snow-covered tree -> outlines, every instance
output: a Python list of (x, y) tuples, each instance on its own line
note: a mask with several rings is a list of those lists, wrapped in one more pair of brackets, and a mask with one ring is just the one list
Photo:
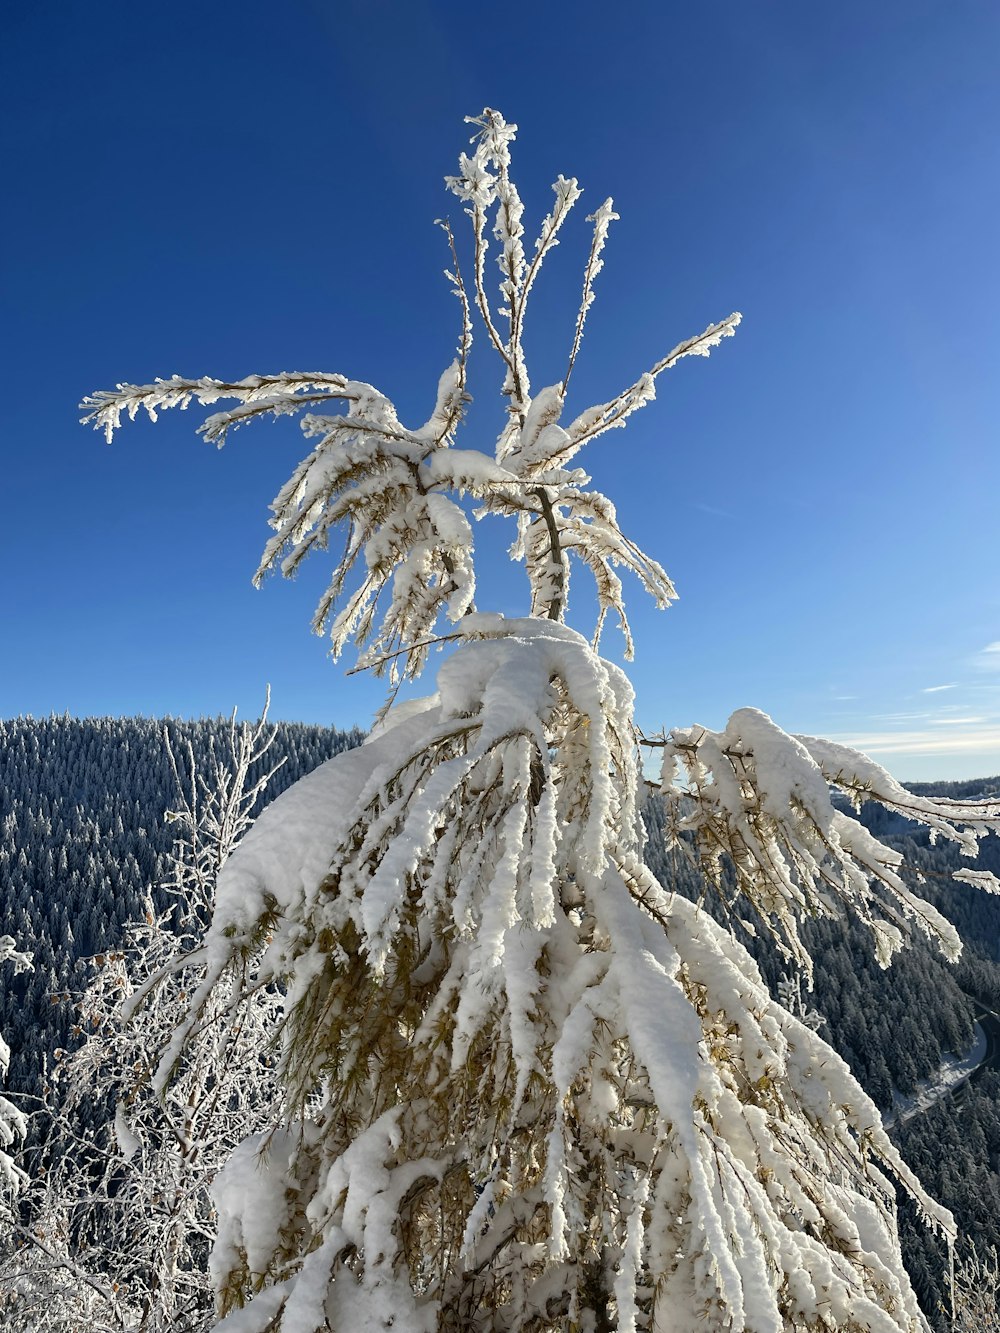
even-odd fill
[(246, 999), (239, 977), (214, 991), (198, 1032), (187, 1040), (170, 1086), (158, 1096), (151, 1077), (185, 1010), (187, 993), (205, 974), (197, 951), (209, 921), (216, 876), (251, 825), (256, 804), (273, 773), (263, 764), (272, 740), (265, 709), (256, 725), (231, 723), (227, 746), (212, 754), (208, 775), (198, 772), (190, 740), (179, 760), (165, 735), (179, 799), (170, 817), (177, 833), (166, 882), (147, 896), (144, 919), (129, 926), (123, 946), (94, 958), (95, 976), (75, 1005), (80, 1045), (71, 1053), (63, 1052), (50, 1074), (44, 1111), (50, 1129), (36, 1154), (42, 1166), (0, 1243), (0, 1325), (11, 1333), (111, 1333), (137, 1329), (145, 1333), (195, 1333), (213, 1323), (213, 1296), (207, 1263), (216, 1228), (210, 1189), (216, 1173), (249, 1131), (267, 1126), (275, 1112), (270, 1037), (280, 1013), (276, 993), (260, 987)]
[[(563, 416), (614, 210), (609, 198), (594, 211), (580, 304), (560, 381), (532, 391), (523, 343), (528, 300), (581, 190), (561, 175), (532, 247), (509, 161), (515, 127), (487, 109), (449, 187), (472, 222), (468, 278), (446, 222), (461, 321), (457, 356), (442, 376), (429, 420), (409, 429), (379, 389), (335, 373), (283, 373), (234, 381), (171, 379), (94, 395), (86, 417), (111, 435), (124, 413), (235, 400), (200, 427), (212, 442), (256, 417), (298, 414), (311, 450), (273, 502), (273, 536), (257, 571), (290, 574), (341, 527), (343, 547), (314, 623), (330, 630), (335, 656), (353, 639), (364, 665), (396, 682), (419, 673), (436, 645), (449, 646), (429, 698), (387, 706), (364, 748), (328, 762), (268, 808), (220, 873), (202, 983), (160, 1069), (164, 1085), (222, 994), (251, 997), (257, 987), (282, 987), (280, 1117), (239, 1146), (214, 1185), (221, 1223), (211, 1265), (226, 1333), (416, 1330), (847, 1330), (892, 1333), (926, 1327), (901, 1262), (893, 1217), (896, 1184), (910, 1191), (930, 1223), (951, 1234), (951, 1217), (927, 1197), (886, 1136), (877, 1111), (829, 1045), (770, 996), (753, 961), (728, 930), (652, 876), (643, 861), (641, 750), (627, 677), (596, 651), (606, 615), (614, 612), (632, 652), (619, 569), (633, 574), (661, 608), (675, 595), (665, 571), (622, 533), (614, 507), (578, 464), (583, 447), (654, 400), (657, 378), (688, 355), (707, 355), (739, 325), (736, 313), (682, 342), (612, 400)], [(846, 812), (850, 803), (876, 799), (974, 854), (977, 836), (1000, 825), (1000, 805), (913, 797), (866, 757), (823, 741), (784, 734), (765, 714), (743, 708), (720, 733), (693, 726), (657, 738), (671, 840), (698, 863), (735, 916), (755, 921), (809, 975), (796, 924), (803, 915), (855, 911), (869, 926), (883, 964), (917, 927), (954, 957), (960, 945), (951, 926), (906, 883), (899, 857)], [(513, 619), (476, 610), (472, 523), (465, 499), (516, 524), (511, 554), (528, 573), (528, 615)], [(458, 447), (474, 318), (501, 365), (506, 411), (492, 454)], [(591, 642), (567, 624), (570, 572), (578, 561), (594, 576), (599, 618)], [(486, 260), (495, 241), (500, 303), (491, 300)]]
[(1000, 1259), (995, 1250), (978, 1251), (974, 1245), (967, 1241), (962, 1246), (962, 1256), (955, 1265), (953, 1291), (954, 1333), (1000, 1333)]
[[(18, 1193), (25, 1183), (25, 1175), (6, 1150), (14, 1145), (15, 1141), (24, 1137), (26, 1127), (25, 1114), (0, 1094), (0, 1217), (4, 1216), (10, 1200)], [(16, 973), (31, 967), (30, 955), (17, 950), (15, 941), (10, 935), (1, 935), (0, 940), (0, 965), (10, 962)], [(0, 1077), (7, 1073), (10, 1057), (10, 1049), (0, 1035)]]

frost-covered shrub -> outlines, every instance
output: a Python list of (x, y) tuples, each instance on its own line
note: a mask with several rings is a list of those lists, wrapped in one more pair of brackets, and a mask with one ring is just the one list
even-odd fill
[[(0, 1096), (0, 1207), (21, 1189), (24, 1183), (24, 1174), (6, 1150), (12, 1147), (17, 1140), (24, 1137), (26, 1126), (24, 1114), (5, 1097)], [(2, 935), (0, 939), (0, 964), (10, 962), (16, 972), (30, 967), (30, 956), (16, 949), (15, 939), (8, 935)], [(7, 1073), (10, 1057), (10, 1049), (0, 1035), (0, 1076)]]
[[(237, 978), (215, 988), (162, 1096), (155, 1095), (151, 1076), (186, 1007), (187, 992), (205, 972), (198, 951), (210, 917), (217, 872), (252, 823), (254, 807), (277, 769), (266, 761), (274, 736), (263, 718), (254, 726), (234, 724), (199, 772), (192, 741), (175, 753), (166, 732), (164, 744), (178, 787), (169, 818), (176, 836), (164, 881), (147, 894), (143, 917), (128, 926), (120, 946), (90, 959), (95, 974), (74, 1003), (76, 1050), (55, 1050), (39, 1111), (44, 1131), (34, 1149), (32, 1178), (0, 1230), (0, 1325), (6, 1333), (170, 1333), (201, 1333), (215, 1321), (208, 1258), (216, 1230), (210, 1187), (218, 1171), (249, 1131), (272, 1122), (275, 1104), (269, 1036), (281, 1014), (278, 995), (258, 989), (249, 998)], [(0, 961), (11, 954), (9, 937), (0, 937)], [(5, 1101), (0, 1097), (0, 1144), (4, 1139)], [(0, 1151), (0, 1176), (8, 1163)], [(141, 1005), (139, 1022), (128, 1021)], [(240, 1011), (232, 1022), (230, 1003)]]

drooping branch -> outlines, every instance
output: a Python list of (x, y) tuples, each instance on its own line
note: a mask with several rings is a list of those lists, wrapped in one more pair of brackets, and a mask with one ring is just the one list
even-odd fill
[(210, 405), (224, 398), (233, 398), (244, 404), (258, 404), (256, 411), (279, 414), (299, 411), (302, 406), (328, 399), (349, 398), (348, 380), (341, 375), (317, 373), (282, 373), (277, 375), (251, 376), (235, 382), (220, 381), (206, 377), (195, 380), (175, 376), (143, 386), (120, 384), (113, 391), (99, 391), (85, 398), (79, 406), (87, 410), (81, 421), (104, 431), (107, 442), (111, 443), (114, 431), (120, 427), (123, 410), (133, 421), (140, 407), (144, 408), (152, 421), (156, 422), (158, 410), (176, 407), (185, 409), (193, 399), (203, 405)]
[[(737, 711), (720, 733), (701, 726), (675, 730), (652, 744), (663, 751), (662, 789), (671, 812), (671, 844), (690, 855), (709, 882), (720, 888), (725, 869), (781, 948), (810, 977), (811, 961), (797, 931), (803, 915), (832, 915), (836, 907), (854, 912), (873, 934), (879, 964), (887, 966), (914, 926), (937, 943), (944, 955), (954, 962), (962, 946), (953, 924), (904, 882), (902, 854), (881, 842), (831, 799), (830, 785), (856, 800), (870, 799), (920, 822), (957, 845), (965, 857), (977, 854), (979, 838), (1000, 824), (1000, 802), (965, 802), (908, 794), (881, 767), (863, 755), (835, 743), (785, 734), (766, 714), (747, 708)], [(991, 890), (989, 879), (974, 881)]]

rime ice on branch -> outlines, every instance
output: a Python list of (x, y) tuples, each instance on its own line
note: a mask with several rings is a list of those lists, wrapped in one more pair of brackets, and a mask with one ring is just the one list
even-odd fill
[[(568, 591), (569, 553), (589, 567), (597, 585), (600, 631), (608, 611), (613, 609), (632, 648), (616, 566), (630, 570), (661, 607), (675, 596), (665, 571), (621, 533), (613, 503), (589, 487), (587, 473), (570, 465), (583, 446), (654, 399), (656, 377), (688, 355), (706, 355), (735, 330), (741, 317), (736, 313), (677, 346), (622, 393), (560, 425), (567, 384), (578, 353), (612, 212), (610, 199), (593, 215), (593, 238), (567, 372), (563, 381), (530, 395), (522, 339), (527, 301), (546, 256), (558, 242), (558, 231), (581, 193), (575, 180), (556, 179), (554, 209), (543, 221), (530, 263), (524, 254), (521, 200), (507, 170), (514, 129), (492, 111), (480, 117), (476, 153), (461, 158), (462, 174), (447, 181), (473, 221), (473, 299), (503, 365), (509, 416), (493, 455), (451, 447), (467, 405), (466, 370), (472, 339), (470, 303), (449, 224), (444, 223), (454, 259), (449, 278), (461, 302), (462, 322), (457, 357), (440, 378), (433, 412), (425, 424), (410, 430), (399, 422), (393, 402), (371, 385), (334, 374), (300, 373), (249, 377), (236, 382), (174, 377), (144, 386), (123, 385), (85, 400), (86, 416), (111, 439), (125, 412), (133, 420), (141, 406), (154, 421), (160, 409), (235, 400), (237, 407), (210, 416), (199, 429), (206, 439), (222, 446), (229, 431), (257, 417), (299, 414), (311, 450), (272, 503), (274, 537), (267, 543), (256, 579), (277, 568), (290, 577), (311, 550), (326, 548), (335, 527), (347, 528), (342, 554), (313, 620), (318, 633), (328, 628), (336, 657), (351, 639), (363, 650), (359, 663), (391, 677), (420, 674), (441, 613), (458, 623), (474, 603), (473, 530), (459, 500), (467, 494), (480, 503), (475, 516), (492, 513), (515, 517), (518, 533), (510, 554), (525, 563), (531, 590), (531, 614), (562, 620)], [(501, 304), (495, 316), (485, 287), (488, 215), (495, 209)], [(357, 566), (355, 585), (344, 593)]]
[[(24, 1174), (5, 1150), (12, 1147), (16, 1140), (24, 1137), (27, 1126), (24, 1114), (5, 1098), (0, 1095), (0, 1207), (4, 1207), (6, 1198), (18, 1192), (25, 1182)], [(15, 973), (30, 968), (31, 962), (28, 954), (16, 950), (14, 938), (3, 934), (0, 938), (0, 965), (10, 961)], [(11, 1051), (0, 1035), (0, 1076), (7, 1074)]]
[[(597, 211), (563, 380), (532, 393), (523, 345), (528, 296), (582, 191), (561, 175), (532, 249), (525, 247), (524, 207), (509, 170), (515, 127), (487, 109), (449, 187), (463, 203), (473, 231), (467, 283), (449, 224), (450, 280), (462, 309), (457, 356), (441, 378), (432, 415), (416, 430), (401, 425), (391, 400), (368, 384), (335, 375), (277, 375), (230, 382), (173, 379), (88, 398), (88, 419), (111, 434), (123, 413), (235, 399), (200, 428), (213, 441), (255, 416), (300, 413), (311, 451), (273, 503), (273, 536), (258, 570), (290, 573), (341, 525), (344, 549), (316, 615), (338, 654), (353, 639), (364, 664), (395, 679), (419, 674), (434, 643), (454, 643), (430, 698), (388, 709), (365, 747), (326, 764), (271, 805), (222, 871), (206, 946), (207, 974), (161, 1068), (165, 1079), (221, 986), (282, 987), (282, 1121), (239, 1147), (215, 1185), (221, 1225), (211, 1264), (228, 1333), (372, 1329), (768, 1331), (847, 1328), (896, 1333), (926, 1328), (900, 1260), (893, 1215), (896, 1182), (908, 1189), (931, 1223), (951, 1234), (951, 1218), (925, 1195), (883, 1132), (877, 1111), (831, 1048), (770, 997), (752, 960), (723, 927), (656, 881), (643, 863), (639, 751), (627, 678), (595, 651), (607, 611), (615, 612), (632, 652), (618, 569), (628, 569), (661, 607), (675, 595), (665, 571), (621, 533), (614, 507), (576, 463), (582, 447), (654, 399), (656, 377), (687, 355), (706, 355), (738, 326), (735, 314), (682, 343), (612, 400), (562, 420), (614, 208), (608, 199)], [(953, 929), (905, 885), (898, 857), (831, 801), (830, 786), (917, 817), (971, 853), (979, 835), (1000, 825), (1000, 808), (913, 798), (864, 757), (813, 739), (789, 737), (761, 713), (742, 709), (721, 734), (690, 727), (659, 739), (674, 837), (723, 888), (728, 883), (803, 966), (809, 966), (795, 926), (801, 915), (848, 907), (869, 923), (884, 962), (915, 923), (957, 951)], [(511, 552), (529, 575), (529, 615), (517, 620), (476, 612), (473, 536), (464, 496), (517, 524)], [(474, 315), (500, 364), (507, 411), (492, 455), (454, 447), (465, 410)], [(591, 569), (600, 609), (592, 643), (566, 625), (571, 557)], [(491, 243), (501, 275), (496, 304), (486, 277)]]
[[(266, 763), (274, 734), (266, 725), (266, 707), (257, 725), (231, 725), (199, 772), (192, 744), (176, 751), (165, 731), (164, 744), (177, 785), (177, 803), (167, 817), (176, 835), (163, 880), (147, 894), (143, 918), (128, 924), (120, 947), (95, 956), (90, 984), (75, 996), (74, 1051), (58, 1050), (48, 1072), (44, 1112), (32, 1160), (40, 1164), (9, 1218), (3, 1216), (4, 1153), (0, 1151), (0, 1240), (0, 1329), (12, 1333), (204, 1333), (214, 1322), (214, 1295), (206, 1260), (217, 1230), (210, 1187), (218, 1171), (250, 1132), (272, 1124), (275, 1108), (270, 1037), (280, 1018), (278, 993), (258, 989), (249, 996), (238, 978), (216, 988), (202, 1011), (201, 1027), (180, 1052), (169, 1088), (155, 1089), (150, 1078), (187, 1007), (187, 996), (205, 973), (198, 953), (211, 913), (218, 870), (253, 822), (253, 810), (278, 766)], [(10, 938), (0, 936), (0, 963), (10, 954)], [(0, 1097), (0, 1145), (5, 1140), (4, 1100)], [(138, 1023), (128, 1021), (141, 1005)]]

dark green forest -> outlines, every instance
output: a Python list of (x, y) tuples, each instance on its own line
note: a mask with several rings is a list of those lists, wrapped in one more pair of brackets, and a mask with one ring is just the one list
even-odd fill
[[(33, 971), (5, 977), (0, 996), (0, 1028), (13, 1052), (5, 1092), (26, 1105), (41, 1092), (54, 1051), (80, 1041), (72, 999), (90, 980), (90, 958), (120, 943), (125, 924), (139, 915), (146, 888), (163, 880), (173, 837), (166, 815), (179, 796), (166, 742), (180, 755), (190, 746), (197, 769), (207, 773), (213, 753), (225, 753), (230, 720), (52, 719), (0, 721), (0, 884), (5, 932), (33, 956)], [(821, 1032), (843, 1056), (886, 1116), (894, 1115), (894, 1093), (906, 1097), (952, 1053), (963, 1054), (974, 1045), (975, 1002), (1000, 1011), (1000, 899), (949, 879), (962, 862), (953, 849), (937, 847), (905, 820), (870, 805), (862, 816), (880, 838), (901, 850), (923, 880), (920, 891), (956, 923), (966, 945), (958, 965), (949, 965), (918, 935), (887, 971), (879, 968), (864, 926), (847, 920), (807, 922), (803, 936), (816, 962), (815, 989), (803, 1002), (823, 1017)], [(1000, 1073), (984, 1067), (956, 1094), (945, 1095), (928, 1110), (895, 1121), (894, 1134), (907, 1160), (977, 1244), (1000, 1245)], [(279, 722), (268, 760), (284, 760), (265, 794), (269, 800), (318, 764), (363, 740), (362, 733)], [(901, 1228), (908, 1265), (925, 1309), (938, 1321), (945, 1297), (944, 1249), (903, 1206)], [(647, 860), (663, 883), (693, 898), (705, 891), (681, 853), (665, 851), (659, 806), (652, 797), (644, 811), (649, 837)], [(775, 991), (786, 967), (764, 938), (743, 937)], [(972, 799), (1000, 791), (1000, 779), (913, 788)], [(987, 838), (979, 865), (1000, 874), (1000, 840)], [(721, 910), (708, 894), (707, 908)]]

